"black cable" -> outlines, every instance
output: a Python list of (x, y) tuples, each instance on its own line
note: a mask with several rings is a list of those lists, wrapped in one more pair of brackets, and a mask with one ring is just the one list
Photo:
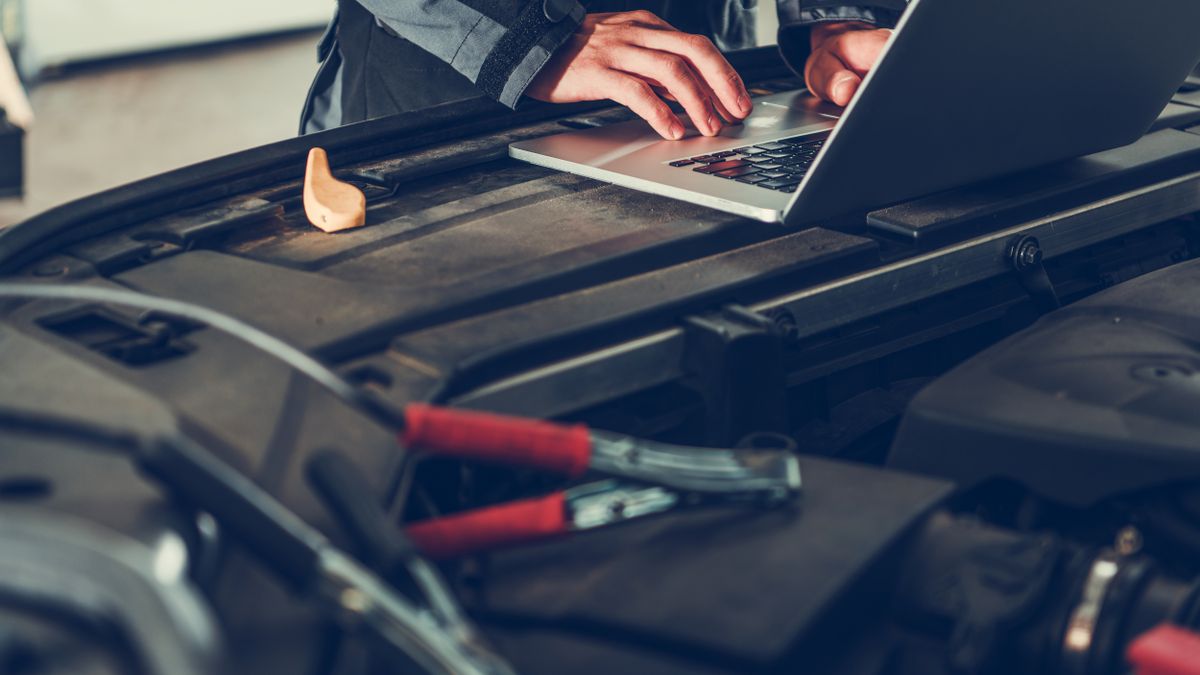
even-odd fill
[(54, 286), (38, 284), (0, 283), (0, 297), (32, 299), (49, 299), (90, 302), (127, 306), (195, 321), (227, 334), (283, 362), (316, 382), (340, 399), (383, 425), (395, 430), (404, 429), (404, 418), (402, 412), (352, 384), (331, 369), (297, 348), (278, 338), (236, 318), (197, 304), (157, 297), (132, 291), (75, 284)]
[(102, 447), (109, 451), (117, 451), (123, 454), (133, 454), (142, 443), (141, 438), (131, 431), (113, 429), (88, 421), (71, 417), (51, 415), (0, 405), (0, 424), (6, 432), (28, 433), (46, 436), (51, 436)]
[[(317, 530), (238, 471), (212, 454), (208, 449), (180, 433), (140, 436), (133, 432), (115, 430), (72, 417), (33, 413), (0, 405), (0, 422), (11, 422), (14, 428), (76, 439), (125, 450), (141, 471), (156, 480), (171, 496), (211, 514), (299, 596), (320, 595), (323, 590), (341, 583), (361, 592), (377, 592), (391, 601), (378, 604), (391, 620), (375, 620), (371, 625), (386, 644), (419, 664), (422, 659), (440, 666), (436, 672), (512, 675), (511, 667), (481, 642), (440, 575), (399, 533), (389, 532), (382, 508), (363, 499), (365, 481), (345, 459), (335, 458), (337, 473), (328, 476), (329, 465), (318, 467), (317, 475), (334, 479), (317, 483), (329, 489), (339, 515), (348, 514), (351, 526), (365, 525), (358, 534), (391, 542), (379, 551), (381, 562), (392, 568), (401, 557), (428, 606), (425, 610), (400, 603), (394, 587), (364, 571), (335, 562), (345, 557)], [(428, 624), (432, 615), (439, 625)], [(335, 564), (327, 562), (331, 551)]]
[(366, 478), (350, 460), (335, 450), (320, 450), (308, 459), (305, 466), (305, 473), (310, 486), (346, 533), (363, 562), (387, 578), (392, 578), (416, 553), (408, 539), (394, 526), (381, 504), (376, 501), (375, 494)]
[(318, 568), (317, 562), (323, 537), (237, 471), (217, 458), (206, 448), (179, 432), (138, 434), (135, 430), (114, 429), (72, 416), (42, 414), (0, 405), (0, 423), (4, 423), (4, 430), (24, 431), (69, 439), (122, 452), (140, 471), (156, 481), (174, 498), (179, 498), (196, 508), (208, 512), (239, 535), (240, 540), (298, 592), (305, 592)]

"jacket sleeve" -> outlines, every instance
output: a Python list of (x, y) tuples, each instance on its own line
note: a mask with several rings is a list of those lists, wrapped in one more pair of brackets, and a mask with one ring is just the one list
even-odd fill
[(485, 94), (511, 108), (515, 107), (534, 76), (550, 58), (551, 54), (573, 34), (584, 18), (585, 10), (578, 0), (355, 0), (373, 14), (383, 27), (443, 60), (474, 83)]
[(811, 26), (818, 23), (845, 21), (860, 21), (880, 27), (895, 27), (907, 4), (907, 0), (866, 0), (862, 2), (851, 0), (778, 0), (780, 25), (777, 42), (785, 60), (792, 69), (799, 74), (803, 74), (806, 62), (811, 50), (810, 36)]

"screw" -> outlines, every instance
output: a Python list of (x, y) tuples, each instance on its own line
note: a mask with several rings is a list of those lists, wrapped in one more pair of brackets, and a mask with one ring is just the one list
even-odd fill
[(786, 488), (780, 487), (774, 487), (769, 490), (765, 496), (765, 502), (769, 505), (773, 505), (780, 504), (788, 500), (790, 493)]
[(622, 459), (627, 463), (631, 465), (637, 465), (640, 461), (641, 451), (637, 448), (630, 448), (624, 452)]
[(215, 518), (211, 514), (201, 511), (196, 515), (195, 524), (197, 529), (205, 538), (212, 539), (220, 534), (219, 526)]
[(1137, 553), (1142, 549), (1143, 543), (1143, 538), (1139, 530), (1135, 527), (1131, 525), (1127, 525), (1119, 530), (1116, 535), (1114, 544), (1114, 548), (1119, 555), (1124, 556), (1129, 556)]
[(1043, 254), (1037, 239), (1029, 236), (1022, 236), (1010, 244), (1008, 250), (1008, 256), (1012, 265), (1016, 270), (1021, 271), (1038, 265), (1042, 262)]
[(371, 600), (363, 593), (359, 590), (354, 588), (347, 588), (340, 593), (339, 600), (339, 606), (344, 613), (346, 621), (352, 621), (364, 615), (370, 610), (371, 604)]
[(33, 270), (33, 275), (39, 277), (48, 277), (65, 275), (69, 270), (69, 268), (61, 264), (49, 263), (38, 267)]
[(785, 337), (794, 340), (798, 332), (798, 323), (794, 315), (789, 311), (785, 309), (780, 309), (767, 314), (773, 322), (777, 330)]
[(1024, 266), (1033, 266), (1039, 264), (1042, 259), (1042, 252), (1038, 244), (1031, 242), (1025, 242), (1020, 248), (1018, 256), (1019, 262)]

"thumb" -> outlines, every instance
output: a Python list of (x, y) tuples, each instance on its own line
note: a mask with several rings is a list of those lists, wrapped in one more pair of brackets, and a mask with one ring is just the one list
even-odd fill
[(839, 106), (845, 106), (848, 104), (862, 82), (862, 78), (856, 74), (848, 70), (844, 70), (832, 76), (829, 86), (830, 101)]

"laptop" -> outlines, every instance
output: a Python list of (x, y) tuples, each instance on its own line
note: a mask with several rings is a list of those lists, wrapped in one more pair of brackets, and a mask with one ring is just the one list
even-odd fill
[(757, 98), (749, 118), (709, 139), (691, 129), (682, 141), (664, 141), (641, 119), (513, 143), (509, 153), (516, 159), (768, 222), (807, 223), (859, 212), (1016, 171), (1131, 143), (1145, 133), (1200, 59), (1200, 3), (1196, 0), (1143, 0), (1133, 12), (1125, 0), (912, 0), (876, 65), (844, 111), (824, 103), (801, 90)]

